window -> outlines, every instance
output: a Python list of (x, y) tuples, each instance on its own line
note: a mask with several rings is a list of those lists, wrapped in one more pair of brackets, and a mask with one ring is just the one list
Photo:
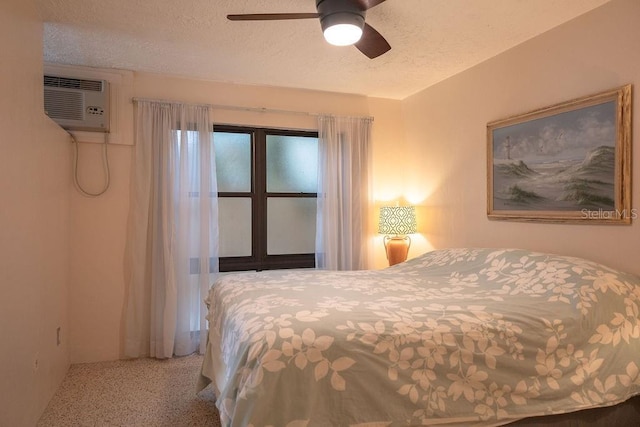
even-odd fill
[(317, 183), (317, 159), (318, 141), (316, 132), (295, 131), (227, 126), (214, 126), (214, 137), (218, 190), (220, 245), (220, 271), (259, 270), (285, 268), (311, 268), (315, 266), (315, 234)]

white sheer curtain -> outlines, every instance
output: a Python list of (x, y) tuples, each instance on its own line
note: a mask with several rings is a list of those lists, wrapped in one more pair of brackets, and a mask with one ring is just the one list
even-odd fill
[(371, 150), (370, 146), (371, 118), (320, 116), (318, 120), (319, 132), (318, 204), (316, 230), (316, 268), (332, 270), (354, 270), (367, 268), (368, 254), (368, 216), (371, 186), (370, 181)]
[(135, 143), (132, 167), (129, 221), (125, 259), (127, 290), (125, 317), (125, 354), (129, 357), (149, 356), (159, 358), (185, 355), (204, 350), (206, 339), (206, 310), (203, 301), (218, 269), (218, 213), (216, 172), (209, 110), (206, 106), (187, 105), (137, 100), (135, 119)]

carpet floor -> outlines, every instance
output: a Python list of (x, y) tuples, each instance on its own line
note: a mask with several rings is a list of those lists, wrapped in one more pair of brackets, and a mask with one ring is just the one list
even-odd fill
[(196, 394), (196, 385), (203, 356), (192, 355), (168, 360), (142, 359), (72, 365), (65, 378), (38, 422), (38, 427), (156, 427), (198, 427), (202, 426), (220, 427), (219, 416), (214, 404), (215, 398), (210, 387)]

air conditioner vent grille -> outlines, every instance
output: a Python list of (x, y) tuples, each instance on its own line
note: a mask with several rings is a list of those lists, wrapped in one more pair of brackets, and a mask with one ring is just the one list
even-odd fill
[(48, 91), (45, 89), (44, 105), (47, 115), (53, 119), (76, 120), (80, 121), (84, 119), (83, 112), (84, 112), (83, 99), (83, 94), (80, 92), (66, 91)]
[(53, 87), (74, 89), (101, 92), (103, 89), (103, 81), (99, 80), (91, 80), (70, 78), (64, 77), (52, 76), (44, 75), (44, 87)]

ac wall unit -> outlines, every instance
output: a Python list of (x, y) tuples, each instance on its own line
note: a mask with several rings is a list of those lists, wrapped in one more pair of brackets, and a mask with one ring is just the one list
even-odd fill
[(71, 130), (97, 132), (109, 132), (109, 83), (105, 80), (91, 80), (49, 75), (44, 75), (44, 108), (47, 115), (64, 129)]

